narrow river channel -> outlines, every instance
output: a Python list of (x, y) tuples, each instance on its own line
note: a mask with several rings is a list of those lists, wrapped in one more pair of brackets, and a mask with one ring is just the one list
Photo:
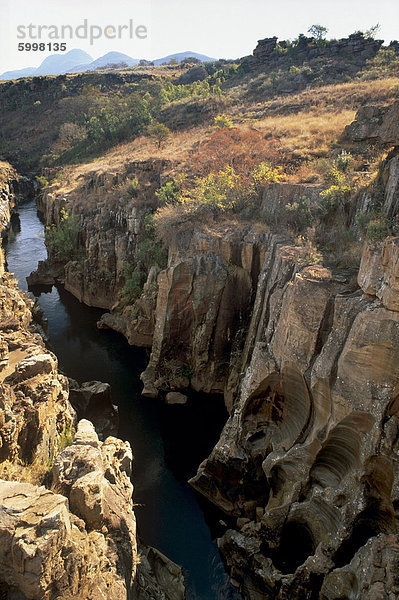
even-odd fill
[[(134, 496), (139, 534), (145, 543), (156, 547), (183, 567), (187, 581), (187, 600), (237, 600), (241, 597), (228, 582), (226, 572), (203, 511), (196, 496), (186, 482), (209, 452), (217, 440), (227, 415), (221, 399), (200, 395), (192, 396), (186, 406), (166, 406), (159, 401), (142, 398), (139, 376), (148, 358), (146, 351), (130, 347), (123, 337), (113, 332), (98, 330), (95, 325), (102, 311), (86, 307), (61, 288), (53, 287), (51, 291), (39, 293), (39, 302), (48, 320), (51, 346), (58, 358), (61, 371), (80, 382), (98, 380), (111, 383), (113, 403), (119, 406), (120, 422), (119, 436), (131, 443), (134, 457)], [(8, 269), (17, 277), (21, 289), (27, 290), (26, 277), (46, 255), (43, 237), (43, 226), (37, 215), (34, 199), (19, 207), (19, 217), (14, 216), (6, 249)]]

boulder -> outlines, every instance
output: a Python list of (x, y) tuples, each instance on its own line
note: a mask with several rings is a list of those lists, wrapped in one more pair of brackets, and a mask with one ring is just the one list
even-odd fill
[(187, 396), (179, 392), (170, 392), (166, 394), (166, 398), (165, 399), (167, 404), (186, 404), (188, 399)]

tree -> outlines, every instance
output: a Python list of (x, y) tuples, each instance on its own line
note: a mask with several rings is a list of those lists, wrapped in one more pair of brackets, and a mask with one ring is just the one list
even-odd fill
[(370, 29), (364, 32), (364, 37), (368, 39), (375, 39), (377, 34), (380, 31), (381, 27), (381, 26), (378, 22), (377, 24), (371, 27), (370, 28)]
[(148, 126), (147, 131), (148, 135), (156, 142), (159, 148), (161, 148), (162, 144), (166, 141), (169, 136), (171, 132), (168, 127), (161, 123), (157, 122), (153, 122)]
[(317, 24), (314, 24), (308, 28), (308, 33), (318, 41), (325, 39), (328, 29), (325, 27), (321, 25)]

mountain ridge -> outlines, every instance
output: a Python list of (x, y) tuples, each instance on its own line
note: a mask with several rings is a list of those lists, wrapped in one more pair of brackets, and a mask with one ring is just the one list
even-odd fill
[[(23, 77), (28, 77), (46, 75), (58, 75), (68, 73), (75, 73), (93, 70), (112, 64), (125, 63), (130, 67), (137, 66), (141, 59), (131, 57), (124, 53), (113, 51), (107, 53), (95, 59), (83, 50), (77, 49), (73, 49), (64, 54), (53, 54), (45, 58), (38, 67), (27, 67), (22, 69), (10, 70), (3, 72), (0, 76), (0, 80), (15, 79)], [(195, 58), (201, 62), (211, 62), (217, 60), (204, 54), (190, 51), (185, 51), (168, 55), (152, 61), (155, 66), (169, 63), (171, 59), (176, 59), (179, 64), (183, 59), (191, 57)]]

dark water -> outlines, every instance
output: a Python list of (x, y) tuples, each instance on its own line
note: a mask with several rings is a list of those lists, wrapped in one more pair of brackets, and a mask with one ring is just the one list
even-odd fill
[[(209, 452), (217, 440), (227, 416), (220, 398), (193, 396), (186, 406), (166, 406), (160, 402), (141, 398), (139, 376), (148, 359), (145, 351), (129, 347), (123, 337), (113, 332), (97, 330), (96, 323), (102, 311), (86, 307), (61, 288), (54, 287), (51, 292), (39, 294), (39, 301), (48, 320), (51, 345), (59, 360), (60, 370), (78, 381), (102, 380), (111, 384), (113, 402), (119, 406), (120, 420), (120, 437), (131, 442), (134, 456), (134, 502), (140, 505), (136, 509), (139, 533), (145, 543), (156, 547), (184, 568), (187, 579), (187, 600), (236, 600), (241, 598), (228, 583), (224, 567), (197, 498), (186, 482)], [(22, 289), (27, 290), (25, 277), (47, 256), (42, 235), (43, 227), (37, 216), (35, 204), (33, 200), (20, 207), (19, 218), (14, 218), (6, 250), (8, 269), (16, 275)]]

